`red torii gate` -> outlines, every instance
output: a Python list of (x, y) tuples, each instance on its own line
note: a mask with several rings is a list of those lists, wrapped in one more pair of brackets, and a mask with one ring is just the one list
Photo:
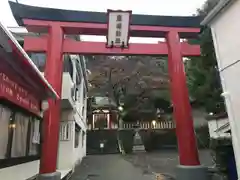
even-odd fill
[[(10, 2), (11, 9), (19, 25), (24, 25), (30, 32), (43, 33), (47, 33), (47, 35), (39, 37), (26, 37), (24, 40), (24, 50), (34, 52), (47, 52), (47, 59), (45, 69), (45, 76), (49, 82), (61, 97), (62, 79), (62, 72), (63, 66), (62, 59), (63, 53), (80, 54), (84, 55), (89, 54), (120, 55), (168, 55), (169, 63), (169, 70), (171, 81), (171, 93), (174, 110), (174, 116), (176, 123), (176, 130), (178, 142), (179, 156), (180, 164), (182, 169), (179, 173), (179, 179), (187, 180), (191, 178), (205, 180), (205, 169), (200, 166), (195, 136), (187, 86), (182, 56), (200, 56), (200, 47), (197, 45), (191, 45), (185, 42), (180, 42), (180, 38), (192, 38), (196, 37), (200, 31), (199, 25), (200, 21), (200, 17), (172, 17), (139, 15), (132, 15), (132, 21), (130, 27), (130, 37), (165, 37), (167, 41), (156, 44), (130, 44), (128, 49), (118, 49), (114, 48), (110, 49), (106, 48), (106, 44), (102, 42), (81, 42), (65, 38), (64, 34), (101, 35), (106, 35), (108, 30), (106, 13), (73, 11), (35, 7)], [(40, 167), (40, 174), (47, 175), (55, 172), (57, 159), (59, 126), (60, 112), (60, 100), (50, 102), (50, 106), (49, 110), (44, 117), (44, 137)]]

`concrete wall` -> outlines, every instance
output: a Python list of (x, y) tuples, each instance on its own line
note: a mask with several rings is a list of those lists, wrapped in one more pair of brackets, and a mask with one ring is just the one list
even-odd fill
[(31, 162), (22, 164), (6, 168), (0, 169), (0, 179), (7, 180), (25, 180), (34, 176), (39, 172), (39, 161), (33, 161)]
[(63, 81), (62, 86), (62, 98), (61, 96), (62, 100), (61, 105), (62, 109), (72, 109), (74, 106), (74, 104), (71, 91), (72, 91), (73, 86), (74, 88), (74, 83), (69, 73), (68, 72), (64, 72), (63, 74), (62, 81)]
[(240, 45), (240, 40), (239, 36), (240, 28), (240, 23), (239, 19), (240, 15), (240, 1), (235, 1), (234, 3), (223, 11), (212, 21), (211, 26), (214, 44), (217, 58), (218, 62), (218, 66), (219, 70), (224, 93), (229, 119), (229, 123), (231, 128), (233, 147), (234, 147), (236, 162), (238, 169), (238, 173), (240, 176), (240, 143), (239, 145), (240, 137), (240, 109), (239, 111), (240, 103), (239, 95), (240, 89), (239, 81), (240, 73), (240, 53), (239, 49)]
[[(67, 112), (63, 112), (61, 124), (61, 126), (66, 126), (67, 124), (68, 132), (68, 139), (63, 139), (61, 138), (62, 134), (60, 134), (60, 138), (58, 156), (58, 169), (61, 170), (72, 170), (76, 164), (79, 164), (84, 156), (86, 155), (86, 125), (84, 119), (83, 119), (76, 113), (71, 112), (73, 111), (69, 111)], [(75, 133), (76, 133), (75, 128), (76, 126), (80, 127), (79, 134), (76, 134), (76, 135), (80, 136), (78, 138), (78, 145), (79, 146), (75, 147)], [(83, 134), (85, 133), (84, 140), (83, 138)]]
[[(38, 160), (36, 161), (34, 161), (18, 165), (1, 169), (0, 170), (0, 175), (1, 179), (8, 180), (34, 180), (34, 179), (37, 175), (39, 171), (39, 167), (40, 161)], [(71, 169), (65, 170), (58, 169), (59, 172), (61, 172), (61, 178), (65, 177), (69, 172), (70, 170)]]

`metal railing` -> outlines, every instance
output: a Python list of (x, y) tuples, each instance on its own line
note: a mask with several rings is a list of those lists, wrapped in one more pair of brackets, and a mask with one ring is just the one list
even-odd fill
[(123, 126), (124, 129), (131, 129), (136, 128), (137, 125), (139, 127), (137, 128), (144, 129), (174, 129), (175, 127), (175, 123), (171, 121), (160, 121), (162, 122), (157, 122), (154, 124), (150, 122), (142, 122), (138, 124), (134, 123), (124, 123)]
[[(175, 123), (172, 121), (160, 121), (162, 122), (157, 122), (154, 124), (150, 122), (142, 122), (138, 124), (136, 123), (123, 123), (123, 129), (133, 129), (137, 128), (142, 129), (174, 129), (175, 127)], [(118, 129), (118, 125), (116, 123), (114, 126), (113, 124), (111, 128), (106, 127), (104, 128), (100, 128), (102, 129), (106, 129), (104, 130), (111, 129)], [(91, 124), (88, 125), (88, 130), (89, 130), (95, 130), (99, 128), (95, 128), (93, 129), (93, 128)]]

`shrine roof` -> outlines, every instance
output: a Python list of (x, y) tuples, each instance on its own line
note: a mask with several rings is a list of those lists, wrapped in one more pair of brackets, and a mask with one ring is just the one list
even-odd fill
[[(74, 22), (97, 23), (103, 24), (107, 24), (107, 13), (101, 12), (80, 11), (70, 10), (56, 9), (52, 8), (38, 7), (21, 4), (14, 2), (10, 1), (9, 3), (13, 14), (16, 20), (19, 25), (23, 25), (22, 19), (27, 19), (46, 20), (53, 21)], [(131, 20), (131, 25), (153, 26), (176, 27), (183, 27), (196, 28), (200, 27), (200, 23), (203, 17), (197, 16), (165, 16), (149, 15), (133, 14)]]
[(16, 79), (18, 79), (21, 83), (25, 82), (30, 86), (32, 91), (36, 90), (38, 92), (42, 94), (37, 94), (42, 98), (47, 99), (48, 97), (57, 98), (59, 97), (52, 87), (37, 68), (27, 54), (20, 45), (10, 32), (0, 23), (0, 52), (1, 58), (0, 63), (0, 67), (8, 69), (4, 69), (10, 72), (16, 72), (17, 74)]

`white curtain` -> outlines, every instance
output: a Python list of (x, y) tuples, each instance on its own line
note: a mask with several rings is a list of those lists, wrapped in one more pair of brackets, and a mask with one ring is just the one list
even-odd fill
[(21, 157), (26, 155), (27, 138), (28, 126), (29, 121), (29, 117), (25, 116), (24, 115), (20, 113), (16, 113), (15, 118), (15, 126), (13, 134), (13, 140), (12, 144), (11, 157)]
[(29, 151), (29, 155), (37, 155), (38, 153), (38, 149), (40, 141), (40, 121), (35, 119), (32, 119), (31, 121), (30, 140)]
[(1, 105), (0, 106), (0, 159), (4, 159), (6, 154), (8, 141), (9, 131), (9, 122), (11, 114), (11, 113), (10, 109), (7, 108)]

